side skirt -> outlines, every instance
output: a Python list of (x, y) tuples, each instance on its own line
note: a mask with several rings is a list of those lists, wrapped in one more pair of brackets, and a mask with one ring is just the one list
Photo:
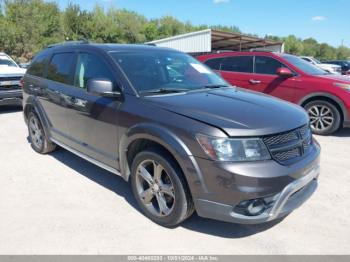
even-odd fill
[(110, 172), (119, 176), (121, 176), (121, 173), (117, 170), (88, 156), (66, 145), (60, 142), (53, 138), (49, 139), (54, 143), (76, 155), (86, 160), (87, 161), (92, 163)]

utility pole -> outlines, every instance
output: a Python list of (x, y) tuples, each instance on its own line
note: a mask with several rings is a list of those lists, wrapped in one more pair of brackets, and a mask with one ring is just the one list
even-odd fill
[(341, 47), (344, 47), (344, 39), (342, 39), (341, 42)]

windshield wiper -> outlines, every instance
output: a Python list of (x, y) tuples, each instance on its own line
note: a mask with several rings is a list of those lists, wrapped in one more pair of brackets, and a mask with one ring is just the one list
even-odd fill
[(139, 91), (140, 94), (162, 94), (177, 93), (181, 93), (186, 92), (190, 89), (178, 88), (160, 88), (156, 89), (152, 89)]
[(214, 89), (224, 87), (230, 87), (228, 85), (222, 84), (213, 84), (211, 85), (206, 85), (202, 88), (209, 89)]

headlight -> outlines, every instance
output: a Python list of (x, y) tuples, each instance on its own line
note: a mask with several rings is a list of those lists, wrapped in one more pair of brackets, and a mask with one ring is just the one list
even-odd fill
[(334, 83), (334, 85), (343, 89), (350, 92), (350, 84), (338, 83)]
[(198, 142), (209, 157), (214, 160), (223, 161), (254, 161), (265, 160), (272, 159), (265, 145), (261, 139), (237, 139), (221, 138), (211, 137), (199, 134), (196, 137)]

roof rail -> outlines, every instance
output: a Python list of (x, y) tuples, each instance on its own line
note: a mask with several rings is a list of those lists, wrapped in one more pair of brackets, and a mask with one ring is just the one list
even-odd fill
[(236, 52), (232, 50), (214, 50), (213, 52), (218, 54), (222, 53), (231, 52)]
[(72, 41), (67, 41), (59, 43), (49, 45), (47, 48), (51, 48), (59, 46), (70, 45), (88, 44), (91, 43), (87, 40), (83, 39), (84, 40)]
[(259, 48), (254, 48), (249, 50), (251, 51), (249, 52), (263, 52), (274, 53), (275, 51), (269, 49)]

